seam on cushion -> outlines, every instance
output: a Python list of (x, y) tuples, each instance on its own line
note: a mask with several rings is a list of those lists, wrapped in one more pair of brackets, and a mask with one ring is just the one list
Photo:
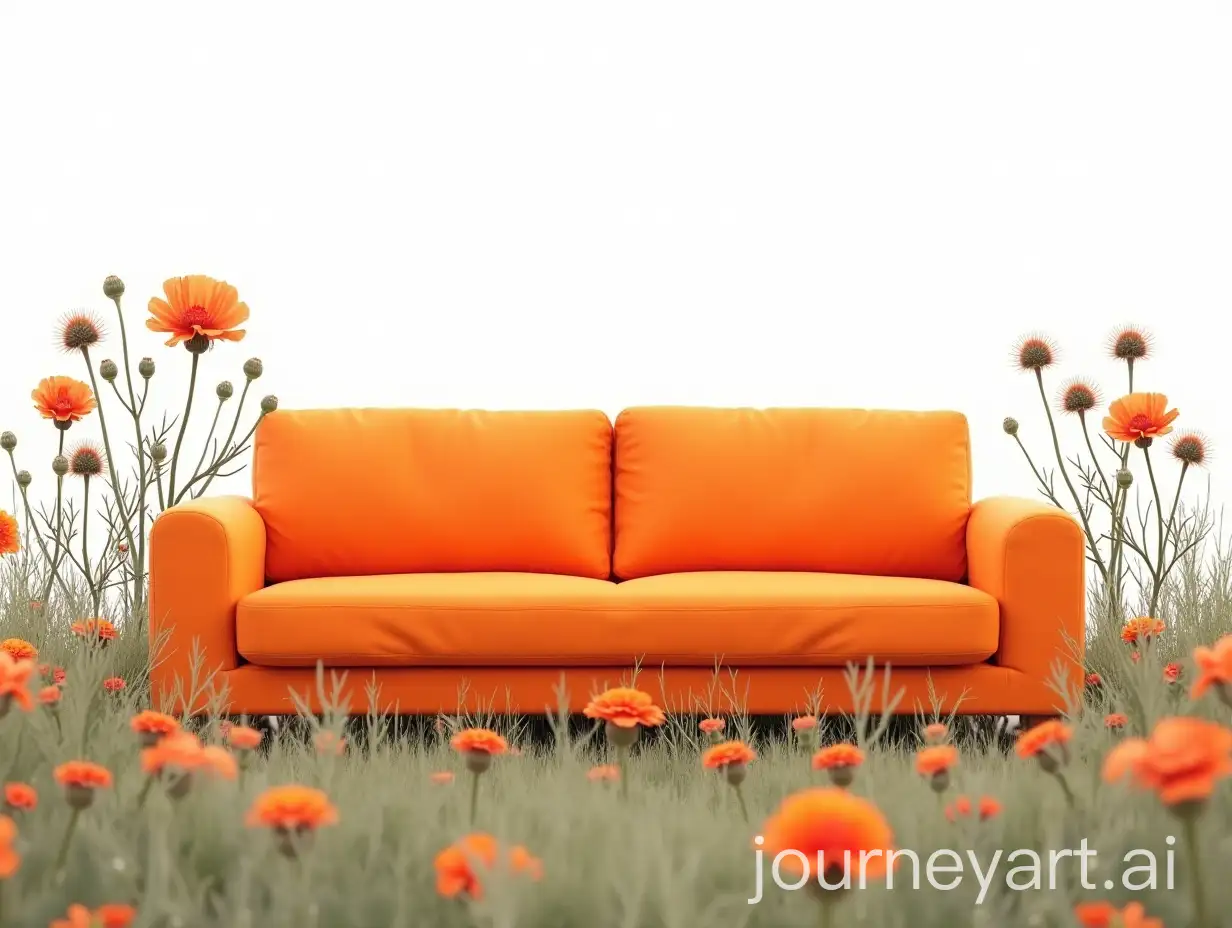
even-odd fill
[[(341, 652), (330, 656), (330, 660), (362, 661), (367, 660), (417, 660), (423, 663), (404, 666), (471, 666), (475, 660), (500, 660), (502, 667), (524, 666), (536, 661), (545, 664), (566, 664), (571, 660), (578, 660), (585, 656), (580, 654), (540, 654), (519, 658), (518, 662), (510, 663), (508, 654), (475, 655), (468, 654), (455, 660), (422, 654), (350, 652)], [(874, 664), (892, 663), (903, 656), (914, 658), (935, 658), (942, 655), (964, 662), (938, 666), (970, 666), (987, 660), (986, 652), (941, 652), (927, 653), (915, 652), (887, 657), (874, 656)], [(831, 659), (844, 662), (831, 665), (817, 664), (842, 669), (852, 659), (850, 655), (837, 655), (827, 652), (793, 652), (790, 657), (816, 660)], [(668, 663), (675, 661), (690, 661), (702, 659), (695, 653), (664, 653), (649, 651), (656, 659)], [(321, 654), (280, 653), (276, 655), (259, 652), (262, 657), (271, 657), (280, 661), (297, 660), (322, 660)], [(732, 657), (725, 653), (724, 658), (738, 664), (741, 660), (763, 661), (776, 655), (745, 654), (740, 657)], [(775, 663), (760, 665), (770, 667), (789, 666)], [(596, 658), (608, 660), (609, 656), (595, 654)]]
[(895, 606), (885, 605), (817, 607), (808, 605), (790, 606), (746, 606), (650, 607), (635, 609), (594, 606), (563, 607), (480, 605), (453, 606), (420, 604), (411, 606), (384, 604), (356, 604), (250, 605), (246, 606), (248, 613), (314, 611), (363, 611), (387, 609), (406, 611), (518, 613), (529, 612), (540, 614), (565, 614), (569, 613), (592, 614), (615, 612), (625, 614), (670, 614), (772, 612), (823, 609), (853, 611), (893, 609), (900, 612), (950, 612), (960, 610), (983, 609), (987, 606)]

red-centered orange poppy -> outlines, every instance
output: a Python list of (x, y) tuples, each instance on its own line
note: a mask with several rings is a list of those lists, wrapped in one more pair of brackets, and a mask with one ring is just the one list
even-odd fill
[(42, 379), (31, 394), (36, 409), (42, 417), (63, 424), (69, 424), (79, 421), (98, 407), (89, 384), (66, 376), (52, 376)]
[(1151, 439), (1168, 434), (1172, 431), (1171, 423), (1180, 415), (1177, 409), (1168, 409), (1167, 395), (1160, 393), (1131, 393), (1115, 401), (1109, 406), (1108, 415), (1104, 419), (1102, 425), (1109, 437), (1117, 441), (1132, 442), (1142, 439)]
[(249, 318), (249, 307), (238, 299), (238, 292), (234, 286), (205, 275), (191, 275), (167, 280), (163, 287), (166, 299), (151, 298), (148, 308), (151, 316), (145, 323), (149, 330), (171, 335), (165, 344), (172, 346), (195, 339), (206, 346), (217, 340), (239, 341), (245, 336), (245, 330), (237, 328)]

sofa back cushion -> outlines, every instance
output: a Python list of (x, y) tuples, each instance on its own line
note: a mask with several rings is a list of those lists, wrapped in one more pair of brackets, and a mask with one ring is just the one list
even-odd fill
[(958, 413), (808, 408), (747, 409), (743, 408), (641, 407), (621, 411), (615, 423), (615, 575), (624, 579), (675, 572), (729, 570), (808, 571), (958, 580), (965, 576), (965, 528), (971, 504), (969, 436), (965, 417)]
[(605, 578), (610, 577), (612, 425), (600, 411), (519, 412), (430, 409), (277, 410), (263, 419), (256, 433), (253, 470), (254, 503), (267, 528), (266, 576), (273, 582), (312, 577), (432, 572), (513, 571)]

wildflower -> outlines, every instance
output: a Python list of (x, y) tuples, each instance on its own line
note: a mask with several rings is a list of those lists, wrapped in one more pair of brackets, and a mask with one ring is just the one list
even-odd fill
[(1142, 360), (1149, 357), (1153, 343), (1151, 335), (1141, 328), (1134, 326), (1125, 326), (1114, 331), (1110, 336), (1108, 342), (1108, 349), (1112, 358), (1125, 361), (1131, 364), (1137, 360)]
[(703, 768), (722, 772), (728, 782), (735, 790), (742, 814), (747, 823), (749, 817), (741, 789), (741, 785), (747, 775), (747, 766), (756, 759), (756, 754), (745, 742), (733, 740), (713, 745), (702, 754), (701, 760)]
[(780, 861), (781, 870), (794, 876), (809, 876), (808, 868), (817, 865), (823, 869), (816, 878), (825, 878), (827, 889), (850, 888), (853, 878), (878, 879), (887, 873), (887, 854), (892, 848), (893, 834), (882, 813), (872, 802), (839, 788), (811, 788), (789, 795), (762, 825), (760, 842), (765, 853), (771, 857), (787, 851)]
[(1021, 733), (1017, 739), (1016, 752), (1019, 757), (1024, 759), (1035, 758), (1046, 772), (1052, 773), (1069, 760), (1067, 745), (1072, 737), (1072, 727), (1056, 719), (1043, 722)]
[(226, 779), (235, 779), (238, 773), (235, 759), (225, 750), (216, 746), (204, 746), (194, 733), (177, 731), (162, 738), (155, 744), (141, 751), (141, 768), (151, 778), (163, 778), (169, 781), (168, 793), (174, 798), (182, 798), (192, 786), (194, 776), (198, 771)]
[(438, 785), (447, 785), (454, 782), (455, 776), (453, 771), (436, 771), (431, 774), (429, 778), (432, 783)]
[(1195, 718), (1173, 717), (1160, 720), (1147, 739), (1135, 738), (1126, 739), (1110, 751), (1104, 761), (1103, 776), (1107, 782), (1118, 782), (1128, 777), (1137, 788), (1153, 790), (1165, 805), (1200, 803), (1210, 796), (1217, 781), (1232, 774), (1232, 731), (1219, 724)]
[(923, 731), (925, 742), (928, 744), (938, 744), (944, 742), (948, 735), (948, 726), (940, 722), (927, 725)]
[(26, 659), (16, 660), (7, 652), (0, 650), (0, 719), (6, 715), (14, 703), (23, 711), (32, 711), (34, 704), (28, 688), (29, 679), (35, 669), (34, 661)]
[[(948, 820), (954, 822), (961, 818), (966, 818), (971, 815), (973, 808), (970, 798), (964, 795), (960, 795), (946, 807), (945, 813)], [(979, 821), (986, 821), (999, 815), (1002, 810), (1002, 806), (995, 798), (985, 795), (980, 798), (975, 808)]]
[(1210, 689), (1214, 688), (1219, 697), (1228, 707), (1232, 709), (1232, 635), (1225, 635), (1215, 643), (1214, 647), (1198, 646), (1192, 654), (1198, 671), (1198, 676), (1191, 688), (1190, 698), (1196, 700)]
[(69, 905), (65, 918), (52, 920), (49, 928), (129, 928), (136, 920), (136, 910), (131, 906), (123, 904), (106, 904), (92, 911), (80, 904)]
[(157, 711), (145, 710), (134, 715), (130, 721), (130, 727), (139, 737), (141, 744), (145, 747), (151, 747), (156, 744), (164, 737), (179, 731), (181, 726), (178, 720), (171, 716)]
[(1169, 662), (1163, 669), (1163, 679), (1165, 683), (1171, 684), (1175, 683), (1180, 679), (1182, 671), (1181, 665), (1176, 662)]
[(105, 618), (91, 618), (72, 623), (71, 628), (74, 635), (96, 643), (105, 644), (116, 639), (118, 633), (113, 623)]
[(812, 770), (826, 770), (831, 781), (835, 786), (844, 787), (849, 786), (854, 779), (855, 769), (864, 762), (864, 752), (850, 743), (838, 743), (819, 749), (813, 756), (811, 762)]
[(36, 790), (28, 784), (19, 782), (12, 782), (4, 784), (4, 803), (7, 810), (14, 811), (31, 811), (37, 807), (38, 799)]
[(103, 450), (90, 442), (83, 442), (78, 444), (69, 456), (69, 471), (72, 475), (87, 478), (101, 476), (106, 464)]
[(920, 750), (916, 757), (916, 769), (919, 774), (929, 778), (931, 788), (938, 793), (944, 792), (948, 787), (950, 780), (950, 772), (953, 766), (957, 764), (959, 757), (957, 749), (951, 745), (934, 745)]
[(1102, 424), (1109, 437), (1117, 441), (1138, 443), (1140, 447), (1148, 447), (1154, 438), (1169, 434), (1172, 430), (1171, 423), (1180, 415), (1176, 409), (1167, 410), (1167, 396), (1160, 393), (1132, 393), (1112, 402)]
[(792, 720), (791, 725), (792, 730), (797, 733), (808, 732), (816, 729), (818, 724), (817, 718), (813, 715), (803, 715)]
[(39, 702), (43, 705), (50, 708), (54, 707), (60, 702), (62, 694), (59, 686), (53, 684), (41, 688), (38, 695)]
[(484, 890), (483, 879), (495, 872), (526, 876), (534, 881), (542, 878), (542, 864), (523, 847), (515, 846), (503, 851), (496, 839), (485, 833), (471, 833), (438, 853), (434, 861), (438, 895), (449, 898), (463, 896), (476, 900), (483, 898)]
[(277, 840), (279, 850), (286, 856), (294, 857), (320, 827), (337, 824), (338, 812), (324, 792), (314, 788), (296, 785), (269, 788), (257, 797), (247, 813), (246, 822), (249, 827), (265, 827), (272, 830)]
[(1102, 686), (1102, 677), (1097, 673), (1093, 672), (1086, 675), (1085, 680), (1085, 685), (1092, 688), (1098, 688)]
[(34, 645), (29, 642), (19, 638), (9, 638), (0, 643), (0, 650), (6, 653), (15, 660), (33, 660), (37, 658), (38, 652)]
[(614, 782), (620, 780), (620, 771), (618, 766), (609, 764), (604, 765), (597, 765), (591, 768), (587, 773), (587, 778), (592, 782)]
[(1161, 620), (1148, 617), (1139, 617), (1127, 621), (1121, 629), (1121, 639), (1126, 643), (1132, 644), (1147, 643), (1154, 637), (1162, 634), (1165, 629), (1165, 623)]
[(16, 519), (7, 512), (0, 510), (0, 556), (18, 553), (21, 549), (20, 528)]
[(102, 685), (108, 692), (117, 693), (125, 689), (127, 685), (123, 678), (116, 676), (105, 678)]
[(1082, 417), (1086, 413), (1100, 404), (1101, 398), (1097, 387), (1080, 379), (1073, 379), (1063, 386), (1059, 395), (1058, 405), (1063, 412), (1076, 414)]
[(13, 846), (18, 836), (18, 830), (12, 819), (7, 816), (0, 815), (0, 879), (8, 879), (20, 868), (21, 858)]
[(1190, 430), (1175, 437), (1172, 441), (1170, 448), (1170, 454), (1186, 468), (1190, 466), (1201, 467), (1206, 463), (1209, 457), (1209, 443), (1205, 436), (1199, 432)]
[(1111, 713), (1105, 716), (1104, 721), (1105, 727), (1111, 730), (1118, 730), (1124, 728), (1128, 723), (1128, 718), (1125, 714), (1119, 713)]
[(819, 743), (820, 737), (820, 729), (819, 722), (816, 716), (811, 714), (806, 714), (792, 719), (790, 726), (798, 745), (807, 750), (815, 750)]
[(334, 731), (324, 730), (317, 733), (313, 738), (315, 752), (319, 755), (327, 755), (340, 756), (345, 753), (347, 744), (346, 739), (339, 736)]
[(726, 726), (725, 720), (720, 718), (705, 718), (699, 722), (699, 729), (703, 734), (707, 735), (712, 744), (717, 744), (721, 742), (722, 738), (722, 734)]
[(166, 280), (163, 287), (166, 300), (151, 297), (148, 307), (151, 317), (145, 321), (149, 330), (171, 335), (165, 344), (171, 348), (183, 342), (192, 353), (202, 353), (216, 340), (239, 341), (245, 336), (245, 330), (237, 328), (249, 318), (249, 309), (245, 303), (239, 301), (236, 287), (204, 275), (191, 275)]
[(52, 682), (59, 687), (65, 683), (67, 676), (67, 672), (65, 668), (57, 666), (53, 668), (52, 675)]
[(1020, 426), (1019, 421), (1012, 417), (1007, 417), (1003, 419), (1003, 431), (1010, 436), (1017, 436)]
[(1146, 916), (1143, 904), (1136, 902), (1129, 903), (1122, 911), (1117, 909), (1107, 901), (1080, 903), (1075, 906), (1074, 913), (1081, 928), (1165, 928), (1162, 919)]
[(248, 726), (232, 724), (225, 732), (224, 737), (228, 745), (234, 749), (244, 752), (254, 750), (260, 745), (263, 738), (263, 732)]
[(1038, 373), (1055, 363), (1057, 358), (1057, 350), (1055, 344), (1045, 336), (1038, 334), (1030, 334), (1019, 339), (1014, 348), (1014, 361), (1021, 370)]
[(112, 787), (113, 779), (109, 770), (101, 765), (85, 760), (68, 761), (56, 767), (53, 775), (57, 783), (64, 788), (67, 802), (75, 810), (80, 810), (90, 807), (93, 803), (98, 790)]
[(65, 352), (86, 351), (104, 337), (103, 325), (94, 314), (85, 310), (75, 310), (62, 316), (59, 325), (59, 335), (58, 340)]
[(652, 727), (661, 725), (665, 720), (665, 715), (648, 694), (632, 688), (622, 687), (610, 689), (592, 698), (584, 709), (584, 715), (589, 718), (604, 720), (605, 732), (609, 741), (618, 746), (629, 747), (636, 741), (641, 727)]
[(508, 747), (506, 740), (496, 733), (487, 729), (472, 728), (463, 730), (452, 737), (450, 744), (452, 748), (465, 756), (468, 769), (475, 773), (482, 773), (490, 767), (492, 757), (507, 753)]

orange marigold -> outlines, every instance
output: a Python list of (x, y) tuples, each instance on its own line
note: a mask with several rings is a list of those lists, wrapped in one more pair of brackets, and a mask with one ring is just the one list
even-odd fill
[(1154, 438), (1169, 434), (1172, 430), (1171, 423), (1180, 415), (1176, 409), (1167, 410), (1167, 396), (1161, 393), (1148, 393), (1136, 392), (1116, 400), (1109, 406), (1108, 414), (1103, 420), (1102, 426), (1109, 437), (1117, 441), (1150, 443)]
[(507, 753), (508, 747), (506, 739), (491, 730), (479, 728), (470, 728), (459, 732), (451, 738), (450, 744), (453, 749), (461, 753), (477, 752), (492, 755), (499, 755)]
[(19, 782), (11, 782), (4, 785), (4, 804), (11, 809), (23, 811), (30, 811), (37, 807), (38, 799), (36, 790), (28, 784)]
[(924, 728), (924, 734), (925, 742), (931, 744), (935, 744), (943, 742), (948, 737), (948, 726), (943, 723), (931, 723)]
[(267, 789), (256, 797), (246, 816), (246, 823), (251, 827), (265, 827), (277, 830), (300, 832), (313, 830), (319, 827), (336, 824), (338, 820), (338, 812), (324, 792), (318, 789), (297, 785), (286, 785)]
[(118, 633), (113, 623), (105, 618), (91, 618), (72, 623), (71, 628), (72, 632), (79, 637), (105, 642), (114, 640)]
[[(973, 804), (969, 797), (962, 794), (946, 807), (945, 814), (952, 823), (960, 818), (965, 818), (970, 816), (973, 810)], [(1002, 810), (1001, 804), (994, 798), (990, 796), (982, 796), (975, 807), (979, 820), (984, 821), (996, 817)]]
[(38, 654), (37, 648), (29, 642), (20, 638), (9, 638), (0, 643), (0, 651), (4, 651), (16, 660), (33, 660), (37, 658)]
[(484, 896), (483, 878), (499, 868), (506, 873), (524, 875), (534, 880), (542, 878), (542, 863), (521, 846), (512, 846), (505, 852), (493, 836), (482, 833), (473, 833), (462, 838), (437, 854), (434, 863), (438, 894), (447, 897), (465, 896), (477, 900)]
[(618, 766), (609, 764), (607, 765), (598, 765), (593, 767), (587, 772), (587, 776), (590, 781), (595, 782), (616, 781), (620, 779), (620, 771)]
[(151, 710), (144, 710), (134, 715), (130, 720), (130, 727), (141, 739), (146, 746), (151, 746), (161, 738), (179, 730), (181, 726), (178, 720), (171, 716), (164, 713)]
[(720, 718), (707, 718), (699, 721), (699, 730), (703, 733), (709, 735), (724, 731), (726, 726), (725, 720)]
[(189, 275), (165, 281), (163, 287), (166, 300), (155, 297), (150, 299), (148, 307), (151, 317), (145, 321), (149, 330), (171, 335), (165, 344), (170, 347), (183, 343), (192, 351), (202, 351), (216, 340), (240, 341), (246, 333), (239, 328), (249, 317), (249, 307), (238, 299), (238, 292), (234, 286), (205, 275)]
[(39, 702), (45, 706), (52, 707), (59, 703), (62, 694), (59, 686), (53, 684), (41, 688), (38, 695)]
[(1175, 683), (1180, 679), (1182, 672), (1182, 668), (1180, 664), (1176, 662), (1171, 662), (1164, 666), (1162, 675), (1164, 682), (1170, 684)]
[(702, 764), (705, 769), (722, 770), (732, 765), (747, 765), (756, 759), (756, 752), (742, 741), (732, 740), (711, 747), (704, 751), (701, 757)]
[(1120, 729), (1128, 724), (1128, 716), (1122, 713), (1110, 713), (1105, 716), (1104, 723), (1108, 729)]
[(654, 704), (652, 697), (648, 694), (633, 688), (622, 687), (610, 689), (593, 697), (584, 709), (584, 715), (589, 718), (600, 719), (617, 728), (631, 729), (638, 726), (649, 727), (660, 726), (665, 720), (665, 716), (661, 708)]
[(1158, 918), (1148, 917), (1142, 904), (1137, 902), (1130, 903), (1123, 909), (1119, 910), (1107, 901), (1080, 903), (1075, 906), (1074, 913), (1081, 928), (1165, 928), (1163, 921)]
[(115, 676), (104, 679), (102, 685), (107, 691), (115, 693), (124, 690), (127, 686), (126, 682), (122, 677)]
[(1019, 734), (1015, 748), (1017, 755), (1021, 758), (1037, 758), (1045, 765), (1058, 762), (1065, 763), (1068, 759), (1067, 746), (1072, 737), (1072, 727), (1057, 719), (1049, 719)]
[(1199, 646), (1193, 651), (1193, 657), (1198, 673), (1191, 689), (1191, 698), (1195, 700), (1199, 698), (1211, 688), (1215, 688), (1225, 702), (1232, 706), (1232, 635), (1226, 635), (1217, 641), (1213, 647)]
[(21, 549), (21, 543), (20, 528), (16, 519), (7, 512), (0, 510), (0, 556), (18, 553)]
[(106, 904), (92, 911), (80, 904), (69, 905), (65, 918), (52, 920), (49, 928), (129, 928), (136, 920), (136, 911), (132, 906), (121, 904)]
[(1127, 621), (1121, 629), (1121, 638), (1125, 643), (1134, 644), (1148, 641), (1153, 637), (1161, 635), (1165, 628), (1165, 623), (1161, 620), (1148, 617), (1139, 617)]
[(93, 804), (97, 790), (111, 787), (113, 782), (112, 775), (109, 770), (101, 765), (88, 761), (78, 760), (67, 762), (56, 767), (53, 772), (54, 780), (63, 787), (66, 800), (71, 807), (78, 810), (87, 808)]
[(1191, 717), (1172, 717), (1159, 720), (1148, 738), (1129, 738), (1114, 747), (1105, 758), (1102, 775), (1107, 782), (1119, 782), (1128, 776), (1135, 787), (1156, 791), (1161, 802), (1169, 806), (1205, 800), (1211, 795), (1217, 781), (1232, 774), (1232, 730), (1217, 723)]
[[(863, 857), (863, 877), (876, 880), (887, 871), (886, 853), (892, 849), (893, 836), (890, 827), (876, 805), (841, 788), (811, 788), (789, 795), (761, 828), (762, 848), (771, 858), (785, 851), (797, 851), (806, 858), (810, 867), (819, 864), (828, 881), (833, 884), (841, 878), (849, 866), (856, 870), (849, 876), (859, 880), (863, 852), (881, 852)], [(785, 855), (779, 863), (783, 871), (801, 875), (802, 860), (795, 853)]]
[(202, 771), (227, 779), (236, 779), (238, 768), (234, 757), (222, 747), (203, 745), (196, 735), (186, 731), (177, 731), (164, 737), (152, 746), (141, 751), (141, 768), (147, 775), (157, 776), (169, 773), (186, 774)]
[(254, 750), (261, 744), (263, 737), (263, 732), (248, 726), (238, 725), (233, 725), (226, 731), (225, 738), (228, 745), (237, 750), (246, 751)]
[(42, 418), (54, 421), (58, 428), (66, 429), (74, 422), (78, 421), (98, 407), (89, 384), (66, 376), (53, 376), (42, 379), (31, 394), (35, 408)]
[(815, 752), (811, 760), (811, 765), (814, 770), (827, 770), (837, 767), (853, 767), (861, 765), (865, 758), (864, 752), (855, 745), (848, 743), (837, 743), (822, 748)]
[(20, 867), (21, 859), (13, 846), (18, 836), (18, 830), (15, 823), (8, 816), (0, 815), (0, 879), (6, 879), (12, 876)]
[(817, 729), (818, 721), (815, 715), (803, 715), (792, 720), (791, 725), (792, 730), (798, 733)]
[(950, 769), (958, 763), (959, 757), (958, 749), (951, 745), (936, 745), (922, 748), (916, 755), (916, 769), (918, 773), (924, 776), (934, 777), (948, 773)]
[(0, 651), (0, 718), (4, 715), (14, 703), (24, 711), (32, 711), (34, 704), (29, 689), (29, 681), (36, 668), (35, 662), (27, 659), (15, 659), (5, 651)]

